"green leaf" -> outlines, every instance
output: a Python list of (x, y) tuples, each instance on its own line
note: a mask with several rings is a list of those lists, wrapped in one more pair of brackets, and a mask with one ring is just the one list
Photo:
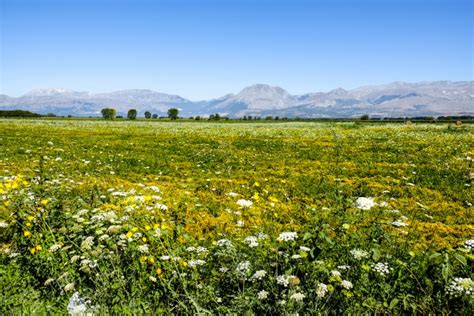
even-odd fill
[(392, 310), (397, 304), (398, 306), (399, 300), (396, 298), (395, 298), (390, 302), (389, 309)]
[(466, 257), (465, 257), (462, 255), (458, 253), (455, 253), (454, 256), (461, 264), (465, 266), (466, 264), (467, 266), (467, 261)]

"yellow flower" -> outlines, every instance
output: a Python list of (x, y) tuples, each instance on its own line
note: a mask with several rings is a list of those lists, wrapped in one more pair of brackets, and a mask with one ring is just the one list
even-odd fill
[(129, 231), (126, 235), (127, 239), (131, 238), (133, 235), (133, 233)]
[(38, 252), (42, 250), (42, 246), (40, 245), (36, 245), (36, 247), (35, 247)]
[(134, 227), (130, 230), (134, 233), (138, 231), (138, 228)]
[(142, 237), (142, 241), (145, 242), (147, 241), (147, 238), (146, 237)]
[(276, 198), (272, 196), (271, 195), (269, 199), (270, 201), (271, 202), (276, 203), (280, 201)]
[(157, 275), (161, 275), (162, 273), (162, 269), (161, 268), (157, 268), (156, 271)]
[(24, 231), (24, 237), (30, 237), (32, 235), (30, 231)]
[(259, 182), (255, 182), (254, 185), (255, 187), (259, 187), (260, 186)]
[(155, 261), (154, 257), (150, 256), (148, 259), (149, 263), (154, 264), (155, 262)]
[(145, 227), (146, 232), (147, 231), (151, 230), (151, 226), (147, 225)]
[(143, 263), (147, 261), (147, 256), (140, 256), (139, 260), (142, 264)]
[(255, 192), (253, 196), (253, 198), (256, 202), (257, 201), (259, 200), (259, 196), (258, 192)]
[(26, 224), (27, 227), (31, 227), (33, 225), (29, 222), (27, 223)]
[(36, 248), (34, 247), (30, 249), (31, 254), (35, 254), (36, 250)]
[(150, 196), (145, 196), (144, 199), (145, 202), (148, 202), (152, 200), (152, 197)]
[(47, 199), (43, 199), (43, 201), (42, 199), (40, 203), (45, 206), (49, 203), (49, 200)]
[(30, 216), (27, 217), (28, 220), (31, 221), (35, 218), (34, 217), (30, 215)]
[(153, 226), (154, 229), (156, 229), (160, 228), (160, 225), (157, 223), (156, 222)]

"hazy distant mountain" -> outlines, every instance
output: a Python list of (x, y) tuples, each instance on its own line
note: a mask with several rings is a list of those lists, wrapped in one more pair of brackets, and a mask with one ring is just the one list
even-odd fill
[(300, 95), (292, 95), (280, 87), (258, 84), (245, 88), (237, 94), (229, 94), (217, 99), (194, 102), (179, 96), (137, 89), (95, 94), (62, 89), (42, 89), (34, 90), (18, 98), (0, 95), (0, 110), (11, 109), (20, 109), (44, 114), (53, 112), (58, 115), (91, 116), (99, 116), (103, 107), (115, 107), (120, 115), (125, 115), (129, 108), (136, 108), (139, 113), (150, 112), (164, 115), (169, 108), (174, 107), (181, 108), (181, 116), (204, 115), (216, 113), (233, 117), (239, 117), (244, 115), (261, 116), (271, 115), (285, 117), (351, 117), (366, 114), (383, 117), (406, 116), (474, 115), (474, 81), (455, 82), (447, 81), (413, 83), (397, 82), (383, 85), (367, 86), (351, 90), (337, 89), (326, 92), (311, 93)]

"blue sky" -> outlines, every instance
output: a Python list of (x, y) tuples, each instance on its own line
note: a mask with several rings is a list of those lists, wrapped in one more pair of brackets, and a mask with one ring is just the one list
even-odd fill
[(294, 94), (329, 90), (337, 87), (352, 88), (363, 85), (386, 83), (395, 81), (454, 80), (473, 80), (473, 1), (452, 0), (432, 1), (411, 0), (309, 1), (296, 0), (280, 1), (183, 0), (171, 1), (115, 0), (78, 1), (0, 0), (0, 25), (1, 29), (0, 54), (0, 93), (16, 97), (34, 88), (59, 87), (82, 91), (103, 92), (132, 88), (142, 88), (179, 95), (195, 100), (219, 97), (230, 92), (236, 93), (246, 86), (256, 83), (264, 83), (281, 86)]

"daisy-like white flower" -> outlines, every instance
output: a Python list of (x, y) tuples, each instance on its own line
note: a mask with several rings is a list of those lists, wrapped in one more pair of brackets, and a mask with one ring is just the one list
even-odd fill
[(369, 252), (367, 252), (367, 251), (355, 248), (350, 251), (350, 254), (357, 260), (359, 260), (370, 257), (369, 256)]
[(217, 246), (222, 247), (228, 247), (232, 245), (231, 241), (227, 239), (221, 239), (217, 241)]

